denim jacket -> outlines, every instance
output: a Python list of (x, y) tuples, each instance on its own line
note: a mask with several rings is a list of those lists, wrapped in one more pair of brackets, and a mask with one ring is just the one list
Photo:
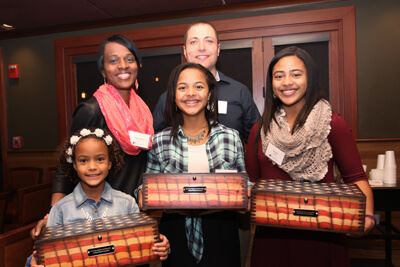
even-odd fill
[(133, 213), (138, 213), (139, 209), (133, 197), (120, 191), (113, 189), (106, 181), (100, 200), (96, 204), (96, 201), (87, 197), (80, 183), (75, 188), (72, 193), (66, 196), (55, 204), (51, 209), (47, 223), (47, 226), (61, 225), (75, 222), (79, 220), (93, 220), (99, 218), (103, 218), (116, 215), (123, 215)]

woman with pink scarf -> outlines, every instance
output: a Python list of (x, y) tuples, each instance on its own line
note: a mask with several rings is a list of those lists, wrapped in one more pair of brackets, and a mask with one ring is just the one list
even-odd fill
[[(141, 182), (142, 174), (146, 165), (147, 152), (151, 147), (153, 132), (153, 118), (148, 107), (136, 92), (138, 71), (141, 65), (137, 49), (133, 43), (125, 37), (120, 35), (113, 35), (105, 40), (100, 46), (97, 63), (99, 70), (104, 78), (104, 83), (97, 90), (92, 98), (78, 105), (74, 112), (71, 129), (71, 133), (83, 128), (99, 128), (109, 130), (123, 151), (125, 161), (122, 170), (117, 173), (108, 181), (113, 188), (132, 195), (134, 190)], [(67, 178), (65, 174), (58, 172), (53, 182), (52, 205), (71, 192), (74, 186)], [(32, 236), (36, 238), (46, 220), (41, 220), (32, 231)]]

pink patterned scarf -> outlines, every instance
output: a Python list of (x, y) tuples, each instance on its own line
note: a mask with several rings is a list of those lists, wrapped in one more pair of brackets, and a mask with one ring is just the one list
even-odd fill
[(99, 104), (101, 111), (105, 118), (107, 126), (117, 140), (124, 152), (131, 155), (138, 155), (143, 148), (141, 148), (132, 144), (129, 134), (132, 131), (150, 135), (150, 140), (148, 149), (150, 149), (152, 145), (152, 137), (154, 133), (152, 115), (148, 107), (140, 97), (136, 93), (132, 88), (130, 91), (130, 95), (129, 108), (123, 99), (116, 88), (109, 84), (102, 84), (94, 94)]

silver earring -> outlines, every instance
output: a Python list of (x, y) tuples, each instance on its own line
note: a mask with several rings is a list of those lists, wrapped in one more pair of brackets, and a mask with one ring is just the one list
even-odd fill
[(139, 83), (137, 78), (135, 81), (135, 91), (138, 92), (139, 88)]
[(214, 112), (215, 109), (214, 104), (215, 103), (210, 104), (210, 102), (208, 102), (206, 108), (208, 111)]
[(107, 77), (103, 76), (103, 80), (105, 85), (107, 84), (106, 78)]

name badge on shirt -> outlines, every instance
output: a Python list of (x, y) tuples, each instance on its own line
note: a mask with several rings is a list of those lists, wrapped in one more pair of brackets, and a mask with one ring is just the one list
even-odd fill
[(128, 132), (130, 139), (131, 144), (136, 146), (139, 147), (147, 149), (149, 148), (150, 140), (151, 136), (147, 134), (137, 132), (133, 131), (128, 131)]
[(227, 109), (228, 103), (227, 101), (223, 101), (219, 100), (218, 103), (218, 113), (221, 114), (227, 114)]
[(215, 169), (215, 173), (237, 173), (238, 171), (234, 169)]
[(281, 165), (283, 161), (285, 154), (285, 153), (272, 144), (270, 143), (269, 143), (266, 150), (265, 155), (274, 162), (279, 165)]

